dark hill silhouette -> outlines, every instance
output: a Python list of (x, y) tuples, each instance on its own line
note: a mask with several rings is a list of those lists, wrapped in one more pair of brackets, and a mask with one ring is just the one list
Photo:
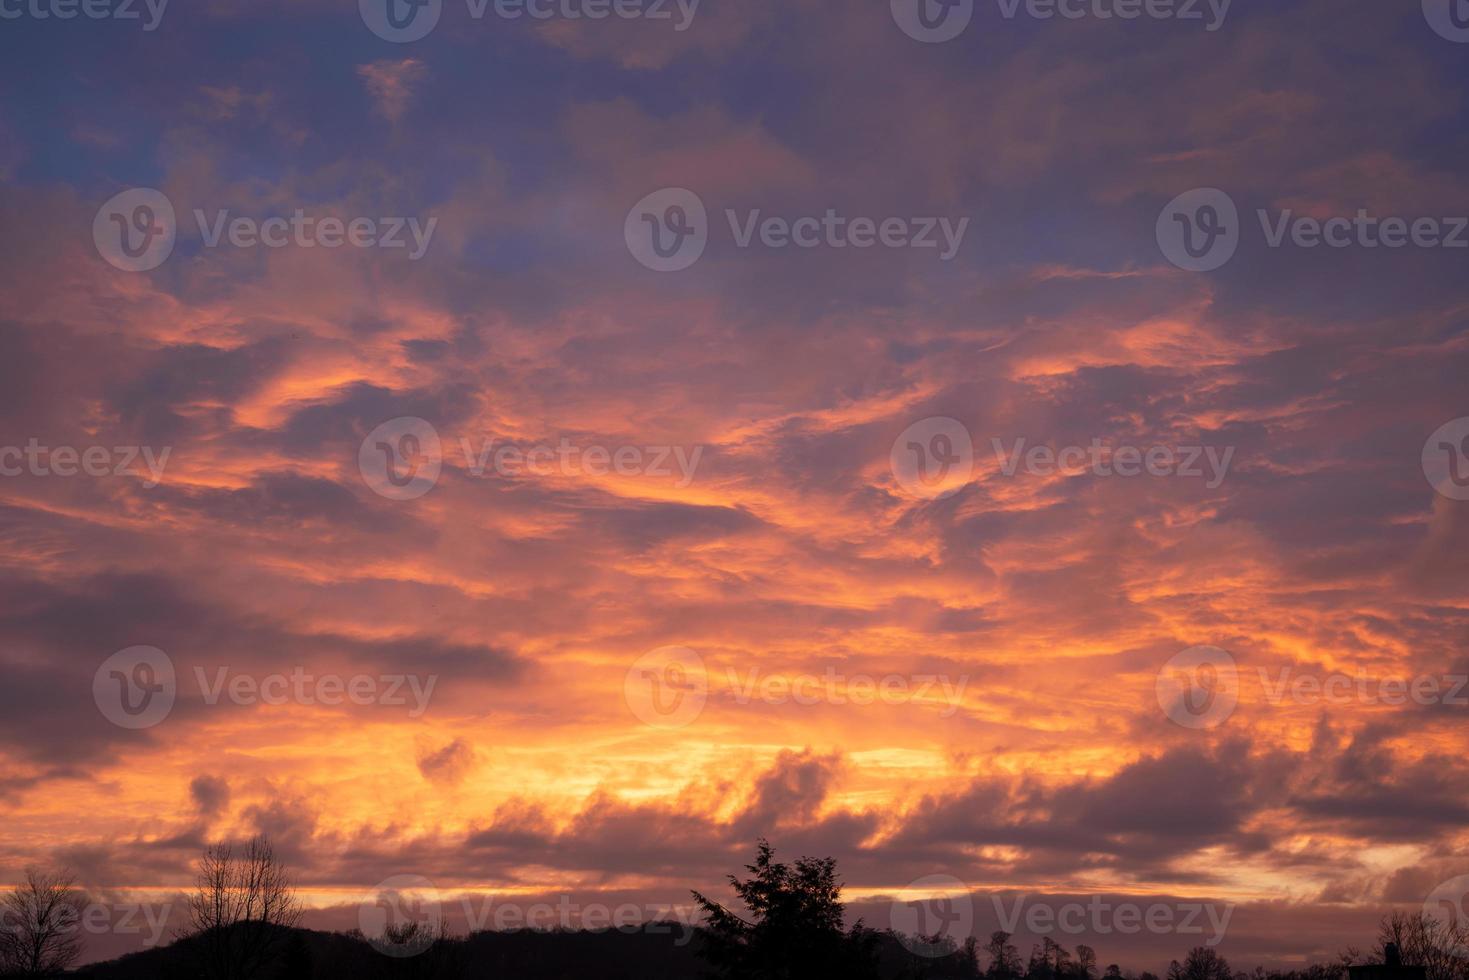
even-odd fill
[[(227, 844), (213, 845), (205, 852), (188, 930), (171, 944), (57, 974), (78, 955), (68, 925), (82, 898), (66, 872), (27, 871), (26, 882), (3, 897), (10, 926), (0, 933), (0, 975), (76, 977), (89, 980), (567, 980), (827, 980), (1159, 980), (1153, 973), (1125, 974), (1114, 964), (1100, 973), (1094, 949), (1080, 944), (1071, 952), (1046, 936), (1024, 963), (1008, 932), (994, 932), (983, 945), (976, 936), (909, 936), (847, 923), (834, 859), (803, 857), (791, 864), (779, 862), (763, 839), (746, 878), (730, 875), (731, 904), (694, 892), (706, 924), (692, 933), (680, 923), (661, 922), (628, 929), (483, 931), (464, 937), (419, 928), (411, 918), (370, 939), (359, 932), (324, 932), (302, 928), (291, 879), (266, 838), (256, 837), (237, 850)], [(1367, 953), (1348, 947), (1337, 960), (1289, 972), (1234, 972), (1217, 949), (1200, 945), (1169, 965), (1166, 980), (1469, 980), (1469, 932), (1458, 921), (1398, 910), (1382, 919), (1376, 948)]]
[[(283, 962), (260, 980), (358, 980), (508, 980), (705, 980), (709, 965), (698, 957), (700, 939), (678, 946), (679, 930), (654, 926), (655, 931), (522, 931), (510, 933), (483, 932), (463, 939), (442, 941), (451, 954), (447, 962), (430, 963), (430, 954), (404, 959), (386, 957), (358, 936), (296, 928), (282, 930)], [(92, 980), (195, 980), (199, 976), (189, 939), (82, 968), (66, 976)], [(976, 977), (961, 964), (962, 953), (937, 961), (918, 961), (889, 933), (876, 933), (880, 975), (886, 980), (927, 977), (939, 980)]]
[[(645, 932), (621, 933), (554, 932), (480, 933), (467, 938), (442, 940), (434, 948), (417, 956), (399, 959), (384, 955), (358, 935), (282, 927), (281, 948), (285, 951), (279, 964), (261, 974), (261, 980), (326, 980), (343, 977), (390, 980), (419, 980), (497, 978), (605, 977), (610, 978), (664, 976), (672, 978), (699, 977), (699, 963), (691, 946), (676, 947), (673, 936)], [(197, 958), (191, 939), (82, 968), (70, 975), (91, 980), (193, 980), (198, 977)]]

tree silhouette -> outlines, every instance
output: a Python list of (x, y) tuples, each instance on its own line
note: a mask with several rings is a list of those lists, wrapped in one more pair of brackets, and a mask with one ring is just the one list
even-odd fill
[(990, 964), (985, 975), (987, 980), (1020, 980), (1024, 969), (1017, 948), (1010, 942), (1011, 934), (1004, 931), (994, 931), (984, 949), (990, 958)]
[(1076, 961), (1073, 973), (1077, 980), (1097, 980), (1095, 951), (1085, 944), (1075, 947)]
[(1377, 963), (1386, 962), (1386, 946), (1396, 944), (1402, 965), (1424, 967), (1428, 980), (1462, 980), (1469, 975), (1469, 958), (1464, 955), (1469, 946), (1469, 930), (1460, 924), (1458, 916), (1439, 918), (1420, 911), (1410, 912), (1394, 911), (1380, 922), (1377, 944), (1372, 955)]
[(1027, 980), (1072, 980), (1071, 976), (1073, 969), (1069, 953), (1065, 948), (1048, 937), (1044, 937), (1041, 946), (1033, 946), (1026, 972)]
[(1033, 945), (1026, 965), (1025, 974), (1026, 980), (1055, 980), (1054, 973), (1048, 958), (1043, 954), (1040, 945)]
[(249, 980), (262, 974), (284, 951), (288, 936), (302, 914), (286, 869), (276, 857), (268, 836), (256, 835), (237, 853), (231, 843), (212, 844), (200, 859), (196, 891), (189, 904), (190, 928), (188, 934), (200, 956), (202, 969), (211, 980)]
[[(464, 960), (465, 942), (451, 934), (449, 927), (441, 922), (435, 927), (419, 921), (408, 921), (395, 925), (387, 925), (382, 936), (371, 941), (374, 951), (372, 976), (381, 980), (449, 980), (463, 976), (466, 964)], [(382, 955), (390, 947), (394, 948), (391, 955)]]
[(715, 975), (733, 980), (808, 980), (813, 977), (876, 978), (876, 935), (858, 923), (848, 933), (844, 928), (844, 911), (833, 858), (801, 858), (792, 866), (774, 861), (771, 845), (761, 838), (754, 863), (745, 867), (752, 877), (743, 881), (731, 874), (728, 879), (746, 912), (741, 915), (697, 892), (691, 893), (706, 914), (707, 926), (701, 933), (700, 955), (717, 971)]
[(63, 972), (79, 957), (81, 946), (78, 930), (84, 899), (75, 888), (73, 875), (64, 871), (49, 872), (29, 867), (25, 873), (25, 882), (0, 899), (0, 974), (24, 976), (47, 976)]
[(1212, 948), (1200, 946), (1190, 950), (1182, 965), (1176, 960), (1171, 962), (1168, 972), (1168, 980), (1233, 980), (1227, 961)]

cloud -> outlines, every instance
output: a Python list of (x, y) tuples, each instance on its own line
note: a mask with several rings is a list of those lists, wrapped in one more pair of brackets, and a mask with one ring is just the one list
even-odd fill
[[(1024, 23), (989, 13), (950, 45), (915, 45), (882, 8), (834, 17), (827, 3), (756, 1), (701, 10), (688, 32), (637, 22), (442, 26), (407, 58), (387, 59), (352, 11), (322, 3), (217, 7), (142, 46), (96, 48), (38, 36), (33, 56), (0, 64), (5, 91), (27, 91), (36, 63), (55, 73), (66, 110), (0, 114), (0, 446), (170, 450), (164, 479), (0, 476), (0, 805), (6, 825), (0, 870), (55, 855), (102, 883), (187, 888), (202, 839), (269, 831), (315, 895), (416, 871), (448, 885), (682, 899), (739, 868), (762, 833), (787, 854), (835, 855), (857, 905), (933, 873), (1030, 893), (1241, 897), (1240, 966), (1368, 930), (1383, 905), (1414, 905), (1465, 848), (1461, 708), (1271, 699), (1261, 676), (1434, 676), (1463, 669), (1465, 516), (1425, 481), (1418, 456), (1429, 433), (1463, 412), (1462, 262), (1425, 249), (1270, 249), (1255, 236), (1216, 274), (1183, 274), (1162, 258), (1152, 232), (1162, 204), (1188, 187), (1227, 187), (1250, 225), (1256, 210), (1445, 212), (1469, 201), (1454, 143), (1454, 56), (1412, 11), (1383, 5), (1344, 19), (1327, 0), (1284, 0), (1211, 34), (1153, 22)], [(235, 216), (438, 217), (434, 247), (417, 263), (394, 249), (207, 246), (194, 210)], [(968, 216), (970, 235), (953, 263), (911, 249), (740, 247), (728, 216), (792, 219)], [(175, 254), (155, 273), (127, 274), (105, 263), (89, 238), (99, 204), (129, 186), (158, 186), (182, 220)], [(1233, 449), (1225, 480), (1005, 470), (1005, 453), (1024, 446)], [(622, 242), (629, 207), (663, 185), (694, 189), (713, 219), (705, 257), (677, 276), (643, 270)], [(1199, 642), (1226, 647), (1241, 665), (1240, 705), (1218, 731), (1184, 730), (1158, 707), (1159, 668)], [(166, 650), (180, 685), (172, 713), (152, 730), (120, 729), (98, 709), (92, 681), (105, 657), (135, 643)], [(629, 669), (644, 652), (673, 644), (697, 650), (712, 682), (698, 719), (673, 733), (643, 725), (628, 704)], [(366, 434), (404, 416), (429, 421), (443, 444), (437, 485), (415, 502), (380, 497), (358, 465)], [(972, 480), (944, 500), (915, 499), (890, 465), (898, 435), (931, 416), (957, 419), (972, 435)], [(562, 446), (702, 449), (692, 481), (609, 469), (480, 470), (482, 449)], [(325, 680), (393, 687), (407, 703), (323, 703)], [(249, 691), (284, 678), (285, 698), (205, 697), (218, 676)], [(858, 702), (853, 692), (925, 678), (926, 694)], [(182, 89), (206, 53), (218, 76)]]
[(192, 780), (189, 787), (191, 796), (201, 816), (208, 818), (217, 817), (223, 814), (228, 806), (230, 795), (229, 782), (221, 777), (206, 775), (199, 775)]
[(432, 750), (425, 746), (419, 746), (417, 765), (425, 780), (431, 782), (452, 785), (461, 781), (473, 765), (475, 754), (471, 745), (460, 737), (436, 750)]
[(357, 72), (375, 103), (375, 110), (392, 122), (398, 122), (406, 111), (416, 89), (427, 75), (427, 69), (423, 62), (414, 57), (397, 60), (383, 60), (358, 66)]

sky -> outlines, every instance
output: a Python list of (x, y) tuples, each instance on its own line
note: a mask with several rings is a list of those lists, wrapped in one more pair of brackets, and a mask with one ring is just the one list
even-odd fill
[[(1219, 2), (768, 0), (598, 2), (380, 2), (0, 0), (0, 883), (31, 865), (67, 865), (107, 911), (90, 955), (138, 947), (116, 910), (187, 890), (205, 844), (265, 832), (292, 869), (313, 923), (351, 928), (380, 892), (411, 882), (461, 924), (464, 900), (675, 911), (749, 861), (762, 835), (784, 856), (835, 856), (855, 915), (909, 931), (930, 910), (983, 937), (1021, 906), (1088, 912), (1010, 931), (1095, 946), (1102, 961), (1153, 971), (1207, 939), (1236, 965), (1306, 963), (1370, 942), (1384, 911), (1465, 906), (1469, 601), (1468, 218), (1469, 14), (1461, 0)], [(1157, 927), (1118, 927), (1119, 905), (1164, 909)]]

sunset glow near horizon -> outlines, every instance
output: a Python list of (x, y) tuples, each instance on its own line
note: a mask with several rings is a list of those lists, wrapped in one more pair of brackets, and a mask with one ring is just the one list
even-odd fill
[[(1239, 965), (1326, 960), (1469, 871), (1469, 682), (1469, 294), (1457, 245), (1373, 247), (1270, 240), (1281, 220), (1434, 219), (1469, 214), (1465, 90), (1468, 51), (1414, 4), (1238, 3), (1216, 30), (1181, 21), (1009, 18), (981, 3), (961, 37), (922, 44), (886, 2), (703, 0), (693, 21), (472, 18), (453, 0), (428, 36), (396, 44), (348, 3), (214, 1), (168, 9), (154, 30), (123, 21), (0, 20), (0, 596), (0, 884), (36, 864), (65, 864), (96, 894), (177, 894), (207, 842), (268, 833), (320, 923), (350, 928), (360, 901), (391, 876), (419, 876), (444, 894), (687, 907), (690, 888), (716, 894), (767, 837), (781, 856), (835, 856), (852, 907), (883, 928), (889, 908), (959, 885), (989, 922), (1006, 894), (1238, 906), (1220, 949)], [(1238, 251), (1197, 272), (1167, 244), (1171, 208), (1209, 230), (1199, 188), (1229, 198)], [(1084, 933), (1106, 962), (1154, 969), (1198, 938)], [(674, 259), (636, 243), (644, 223), (680, 244)], [(677, 232), (705, 208), (697, 257)]]

